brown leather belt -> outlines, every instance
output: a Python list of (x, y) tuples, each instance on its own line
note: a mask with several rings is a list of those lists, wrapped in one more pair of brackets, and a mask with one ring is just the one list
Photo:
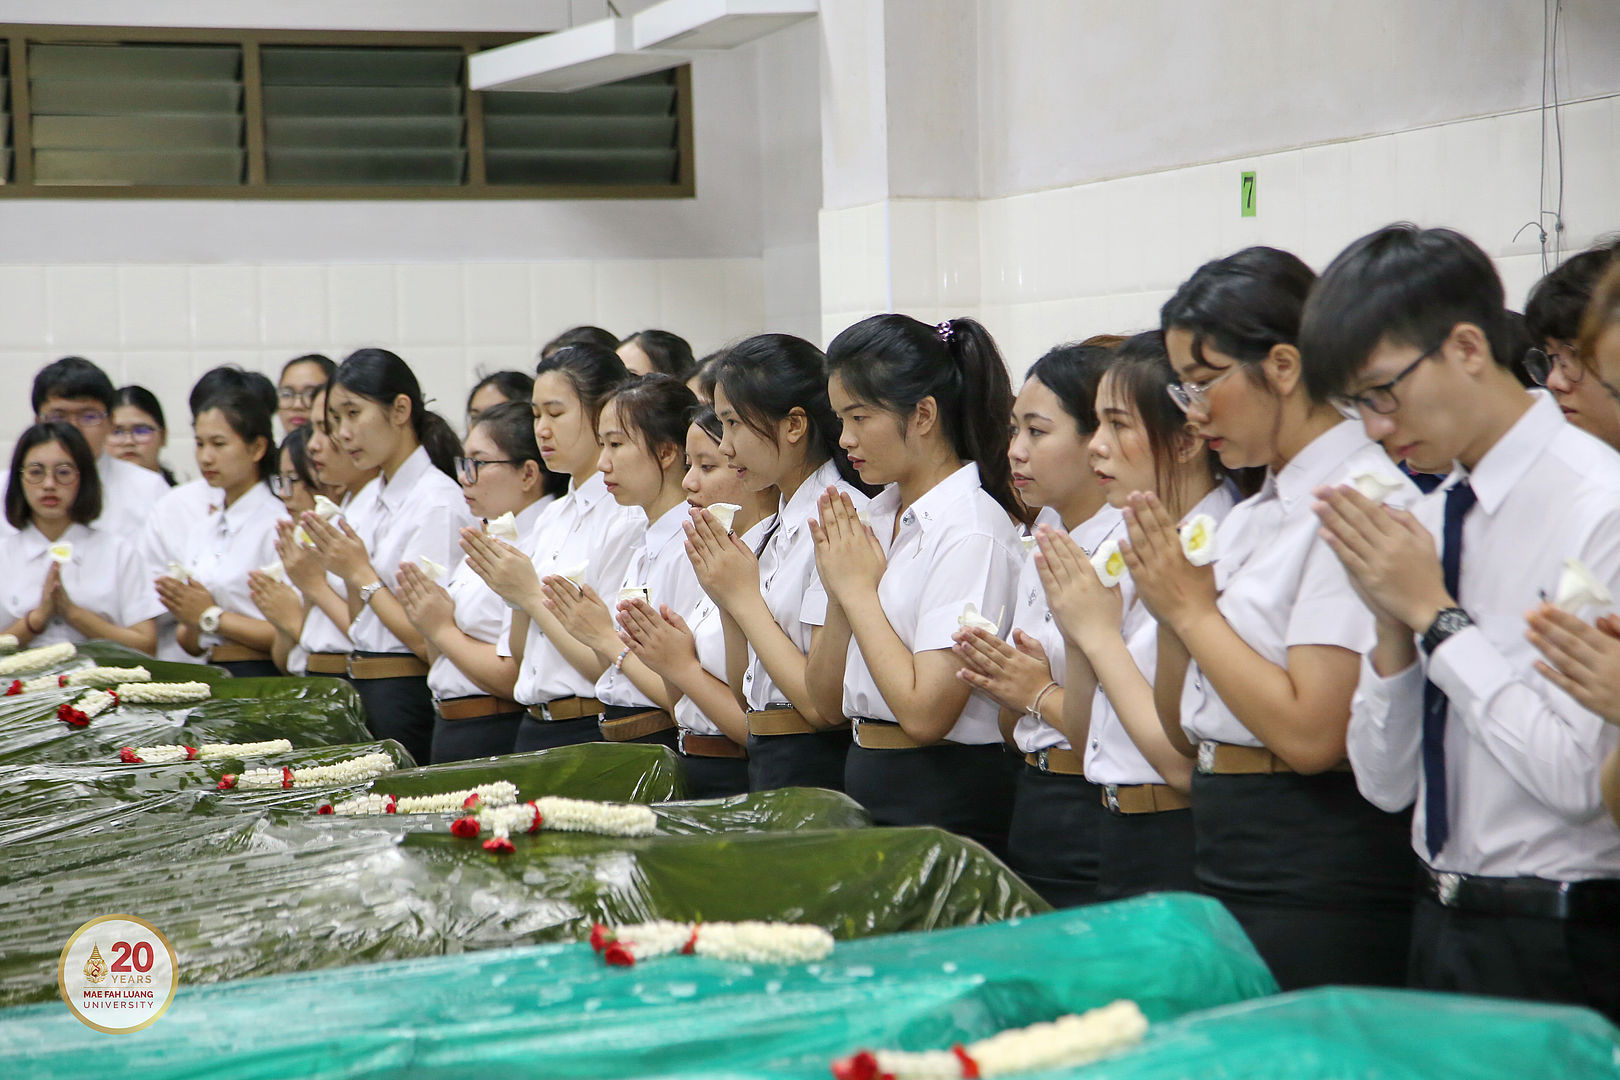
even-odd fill
[(604, 710), (602, 703), (594, 698), (568, 697), (530, 706), (527, 710), (530, 716), (543, 722), (553, 722), (578, 719), (589, 716), (599, 716)]
[[(1239, 775), (1295, 773), (1294, 769), (1276, 755), (1264, 747), (1251, 747), (1204, 740), (1199, 743), (1197, 771), (1209, 775)], [(1352, 769), (1347, 761), (1342, 761), (1325, 771), (1336, 772), (1348, 772)]]
[(658, 709), (652, 709), (612, 719), (603, 719), (600, 724), (600, 732), (605, 740), (627, 742), (674, 728), (676, 723), (669, 713)]
[(677, 737), (677, 750), (680, 754), (699, 757), (747, 760), (747, 750), (723, 735), (702, 734), (682, 729)]
[(1074, 776), (1084, 776), (1083, 754), (1070, 749), (1054, 746), (1024, 755), (1025, 762), (1045, 773)]
[(1166, 784), (1140, 784), (1136, 785), (1100, 785), (1102, 806), (1113, 812), (1124, 815), (1145, 814), (1186, 809), (1191, 805), (1188, 797)]
[(313, 675), (344, 676), (348, 674), (348, 655), (343, 653), (322, 652), (309, 654), (306, 667), (306, 674)]
[(232, 642), (223, 642), (212, 647), (209, 654), (209, 660), (213, 663), (232, 663), (256, 661), (269, 661), (273, 659), (270, 654)]
[(390, 678), (405, 678), (426, 677), (430, 668), (427, 663), (414, 655), (401, 654), (380, 657), (348, 656), (347, 673), (351, 679), (363, 681)]
[(818, 729), (813, 726), (795, 709), (790, 706), (774, 706), (759, 710), (750, 710), (747, 714), (747, 726), (750, 734), (764, 736), (807, 734), (815, 733)]
[(439, 701), (435, 703), (439, 716), (448, 721), (455, 721), (481, 718), (513, 713), (522, 712), (523, 708), (517, 702), (490, 696), (473, 696)]
[(866, 718), (853, 718), (854, 740), (857, 745), (865, 749), (909, 749), (920, 748), (920, 744), (905, 733), (899, 724)]

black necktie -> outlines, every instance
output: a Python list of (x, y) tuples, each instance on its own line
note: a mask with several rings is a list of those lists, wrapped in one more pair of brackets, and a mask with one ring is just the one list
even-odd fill
[[(1424, 687), (1424, 707), (1421, 752), (1425, 789), (1425, 840), (1431, 860), (1443, 848), (1449, 835), (1444, 740), (1448, 703), (1445, 693), (1431, 681), (1426, 680)], [(1441, 559), (1446, 591), (1460, 605), (1460, 570), (1464, 519), (1477, 502), (1477, 495), (1465, 480), (1446, 491)]]

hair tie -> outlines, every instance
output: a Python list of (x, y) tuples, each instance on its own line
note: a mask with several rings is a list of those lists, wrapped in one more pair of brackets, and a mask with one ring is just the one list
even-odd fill
[(937, 324), (935, 328), (937, 334), (942, 342), (949, 344), (952, 340), (954, 332), (951, 322), (948, 319)]

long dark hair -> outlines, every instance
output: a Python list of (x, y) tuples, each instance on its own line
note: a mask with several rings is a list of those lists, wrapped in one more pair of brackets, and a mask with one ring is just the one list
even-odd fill
[(683, 338), (669, 331), (657, 329), (647, 329), (632, 334), (618, 342), (618, 348), (634, 342), (647, 356), (653, 371), (672, 375), (684, 381), (691, 377), (696, 364), (690, 344)]
[(19, 438), (14, 449), (5, 501), (5, 518), (15, 529), (22, 529), (30, 522), (32, 512), (26, 500), (22, 473), (27, 454), (37, 446), (54, 442), (64, 447), (79, 471), (79, 489), (69, 512), (72, 522), (88, 525), (100, 517), (103, 502), (102, 489), (95, 458), (85, 438), (75, 425), (64, 421), (47, 421), (30, 426)]
[(378, 403), (385, 409), (391, 408), (399, 396), (407, 396), (410, 406), (410, 422), (417, 441), (426, 451), (433, 465), (450, 478), (455, 479), (455, 458), (460, 455), (460, 441), (448, 423), (441, 416), (426, 409), (418, 379), (407, 363), (393, 352), (379, 348), (362, 348), (350, 354), (336, 370), (332, 383), (356, 395)]
[(805, 413), (808, 429), (806, 464), (814, 468), (831, 459), (843, 480), (870, 495), (876, 490), (862, 481), (839, 443), (841, 424), (829, 401), (827, 359), (820, 349), (804, 339), (785, 334), (764, 334), (745, 339), (720, 356), (713, 369), (714, 385), (724, 392), (740, 421), (775, 444), (776, 426), (797, 407)]
[(695, 394), (679, 378), (661, 373), (652, 373), (621, 384), (603, 404), (614, 403), (627, 434), (636, 438), (651, 456), (655, 457), (663, 446), (674, 446), (678, 461), (684, 453), (686, 435), (699, 406)]
[(311, 431), (310, 425), (302, 425), (293, 429), (283, 438), (279, 451), (288, 455), (293, 471), (297, 477), (312, 493), (321, 490), (314, 474), (308, 450), (308, 444)]
[(1247, 377), (1258, 386), (1269, 386), (1258, 366), (1277, 344), (1298, 344), (1305, 301), (1315, 280), (1315, 273), (1295, 255), (1272, 247), (1255, 246), (1203, 264), (1161, 308), (1161, 331), (1184, 330), (1193, 334), (1192, 357), (1209, 368), (1202, 349), (1208, 344), (1245, 365)]
[(1034, 517), (1013, 492), (1008, 454), (1013, 396), (1006, 366), (989, 332), (976, 319), (956, 318), (932, 327), (903, 314), (883, 314), (867, 318), (839, 333), (827, 350), (829, 374), (836, 372), (855, 398), (908, 418), (919, 402), (930, 395), (937, 402), (942, 428), (957, 457), (977, 463), (981, 485), (1014, 519), (1027, 525)]
[(1056, 396), (1064, 409), (1075, 421), (1078, 429), (1084, 436), (1096, 432), (1098, 421), (1095, 406), (1098, 388), (1105, 373), (1115, 360), (1116, 349), (1124, 340), (1108, 335), (1099, 342), (1097, 338), (1054, 346), (1031, 366), (1026, 377), (1036, 379)]
[[(1168, 356), (1162, 331), (1147, 331), (1131, 337), (1117, 349), (1104, 377), (1121, 399), (1130, 402), (1139, 418), (1154, 461), (1155, 486), (1160, 498), (1168, 505), (1175, 505), (1181, 497), (1176, 459), (1179, 441), (1192, 438), (1187, 429), (1187, 419), (1170, 395), (1169, 387), (1177, 378)], [(1199, 453), (1210, 479), (1218, 483), (1226, 477), (1217, 455), (1205, 444)]]

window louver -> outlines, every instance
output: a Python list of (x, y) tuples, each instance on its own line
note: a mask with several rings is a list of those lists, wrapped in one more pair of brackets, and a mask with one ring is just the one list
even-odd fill
[(568, 93), (489, 92), (482, 96), (488, 183), (497, 184), (668, 184), (676, 182), (679, 155), (675, 73), (661, 72), (600, 87)]
[(233, 185), (242, 183), (246, 161), (242, 111), (242, 48), (234, 45), (100, 44), (34, 44), (29, 47), (28, 60), (35, 184), (44, 185)]

